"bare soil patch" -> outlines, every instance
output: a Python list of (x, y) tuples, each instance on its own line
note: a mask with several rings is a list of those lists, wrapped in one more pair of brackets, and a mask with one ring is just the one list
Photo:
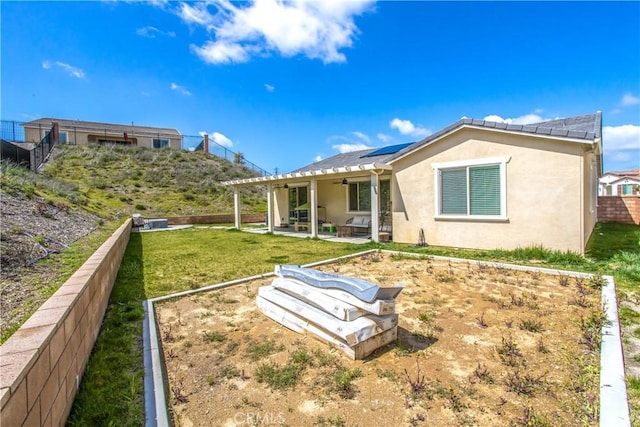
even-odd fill
[(597, 280), (512, 270), (493, 265), (378, 254), (373, 254), (317, 268), (321, 270), (361, 278), (383, 286), (402, 284), (405, 288), (397, 299), (396, 311), (399, 315), (399, 337), (396, 343), (380, 349), (363, 361), (355, 361), (310, 336), (297, 334), (268, 319), (254, 306), (257, 287), (271, 283), (271, 278), (214, 291), (205, 292), (158, 304), (156, 309), (169, 383), (170, 408), (177, 426), (224, 425), (345, 425), (349, 426), (408, 425), (596, 425), (598, 416), (599, 372), (599, 335), (603, 317)]

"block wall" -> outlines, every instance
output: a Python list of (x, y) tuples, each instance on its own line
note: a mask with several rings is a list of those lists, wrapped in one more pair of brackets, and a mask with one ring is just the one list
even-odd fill
[(598, 222), (614, 222), (640, 225), (640, 196), (598, 196)]
[[(169, 225), (202, 224), (216, 224), (225, 223), (234, 224), (234, 214), (220, 214), (218, 215), (189, 216), (179, 217), (171, 217), (167, 218)], [(241, 223), (266, 223), (266, 213), (252, 213), (250, 214), (241, 214)]]
[(64, 425), (69, 414), (85, 368), (100, 329), (115, 279), (130, 236), (132, 220), (128, 220), (40, 307), (0, 348), (0, 426), (57, 426)]

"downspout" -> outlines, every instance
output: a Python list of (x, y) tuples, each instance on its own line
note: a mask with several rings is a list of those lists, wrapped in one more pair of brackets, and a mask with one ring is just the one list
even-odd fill
[(371, 240), (374, 242), (379, 242), (379, 221), (380, 217), (379, 196), (379, 176), (385, 171), (381, 170), (374, 169), (370, 171), (372, 175), (371, 184)]

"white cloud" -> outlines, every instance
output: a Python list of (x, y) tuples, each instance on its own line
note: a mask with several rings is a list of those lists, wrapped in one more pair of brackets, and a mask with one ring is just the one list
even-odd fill
[(612, 154), (628, 150), (640, 152), (640, 126), (627, 124), (628, 125), (614, 126), (603, 126), (603, 149), (606, 154)]
[(214, 18), (209, 12), (207, 7), (207, 3), (201, 2), (196, 3), (192, 6), (186, 2), (182, 2), (179, 9), (178, 14), (182, 20), (188, 24), (193, 24), (207, 26), (213, 23)]
[(238, 44), (221, 41), (214, 42), (212, 41), (207, 41), (204, 46), (200, 47), (193, 44), (190, 45), (190, 49), (203, 60), (208, 63), (216, 64), (239, 63), (247, 62), (250, 58), (250, 51), (246, 48)]
[(336, 150), (340, 153), (344, 153), (356, 151), (363, 150), (370, 148), (372, 148), (365, 144), (359, 143), (344, 143), (342, 144), (337, 144), (332, 146), (332, 148)]
[(322, 160), (323, 160), (323, 156), (320, 154), (319, 154), (315, 156), (313, 162), (318, 162)]
[(70, 75), (77, 78), (83, 79), (86, 77), (84, 71), (81, 69), (66, 63), (60, 61), (56, 61), (52, 63), (51, 61), (46, 60), (42, 62), (42, 68), (47, 70), (55, 66), (64, 70)]
[(522, 125), (536, 123), (550, 120), (554, 120), (549, 118), (544, 118), (539, 115), (543, 110), (537, 109), (534, 113), (526, 114), (518, 117), (512, 118), (503, 118), (498, 115), (489, 115), (483, 118), (485, 119), (483, 120), (501, 123), (512, 124), (518, 124)]
[[(216, 143), (220, 145), (228, 148), (233, 147), (233, 142), (227, 137), (223, 134), (218, 132), (213, 132), (208, 134), (210, 139), (211, 140)], [(199, 131), (199, 135), (203, 136), (208, 133), (204, 131)]]
[(156, 28), (152, 26), (145, 27), (139, 28), (135, 31), (137, 35), (148, 38), (154, 38), (158, 35), (163, 36), (174, 37), (176, 36), (175, 32), (169, 31), (170, 32), (165, 32)]
[(172, 82), (170, 86), (171, 89), (180, 93), (187, 96), (191, 96), (192, 95), (190, 91), (188, 91), (185, 87)]
[(622, 99), (621, 101), (621, 105), (626, 107), (627, 106), (631, 106), (640, 104), (640, 98), (635, 96), (634, 95), (630, 93), (625, 93), (627, 94), (624, 94)]
[(426, 128), (420, 126), (416, 126), (409, 120), (403, 120), (398, 118), (394, 118), (389, 124), (390, 127), (397, 129), (400, 133), (404, 135), (408, 135), (418, 137), (424, 137), (432, 133), (432, 131)]
[(359, 139), (367, 143), (371, 142), (370, 141), (370, 138), (365, 134), (361, 132), (357, 131), (355, 131), (351, 133)]
[(264, 84), (264, 86), (266, 91), (271, 93), (275, 91), (275, 87), (272, 85), (268, 84)]
[(233, 146), (233, 142), (223, 134), (217, 132), (213, 132), (213, 134), (211, 134), (213, 141), (220, 145), (227, 147), (231, 147)]
[[(357, 1), (310, 1), (298, 0), (287, 2), (276, 0), (254, 0), (247, 3), (238, 3), (227, 0), (212, 0), (206, 3), (197, 3), (192, 6), (182, 2), (177, 13), (186, 24), (203, 26), (213, 34), (213, 39), (208, 41), (202, 46), (191, 45), (191, 49), (206, 62), (216, 64), (247, 62), (252, 55), (262, 55), (274, 52), (285, 57), (289, 57), (301, 54), (312, 59), (321, 59), (324, 63), (347, 62), (342, 49), (351, 47), (358, 30), (354, 22), (354, 17), (370, 9), (373, 3), (369, 0)], [(212, 14), (209, 10), (209, 5), (216, 9)]]
[(392, 140), (392, 137), (388, 135), (382, 133), (378, 133), (377, 136), (378, 139), (385, 143), (387, 143)]

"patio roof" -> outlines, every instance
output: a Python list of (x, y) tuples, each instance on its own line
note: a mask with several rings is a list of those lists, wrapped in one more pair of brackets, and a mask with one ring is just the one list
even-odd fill
[[(379, 163), (375, 162), (342, 166), (328, 167), (325, 165), (320, 165), (321, 162), (318, 162), (318, 166), (326, 166), (313, 169), (299, 169), (295, 171), (283, 174), (232, 180), (222, 182), (223, 185), (244, 185), (267, 184), (275, 184), (301, 178), (313, 178), (334, 177), (337, 175), (343, 175), (347, 176), (355, 173), (367, 171), (376, 172), (381, 172), (387, 170), (392, 170), (392, 166), (384, 163)], [(369, 160), (372, 158), (365, 158), (361, 160)]]

